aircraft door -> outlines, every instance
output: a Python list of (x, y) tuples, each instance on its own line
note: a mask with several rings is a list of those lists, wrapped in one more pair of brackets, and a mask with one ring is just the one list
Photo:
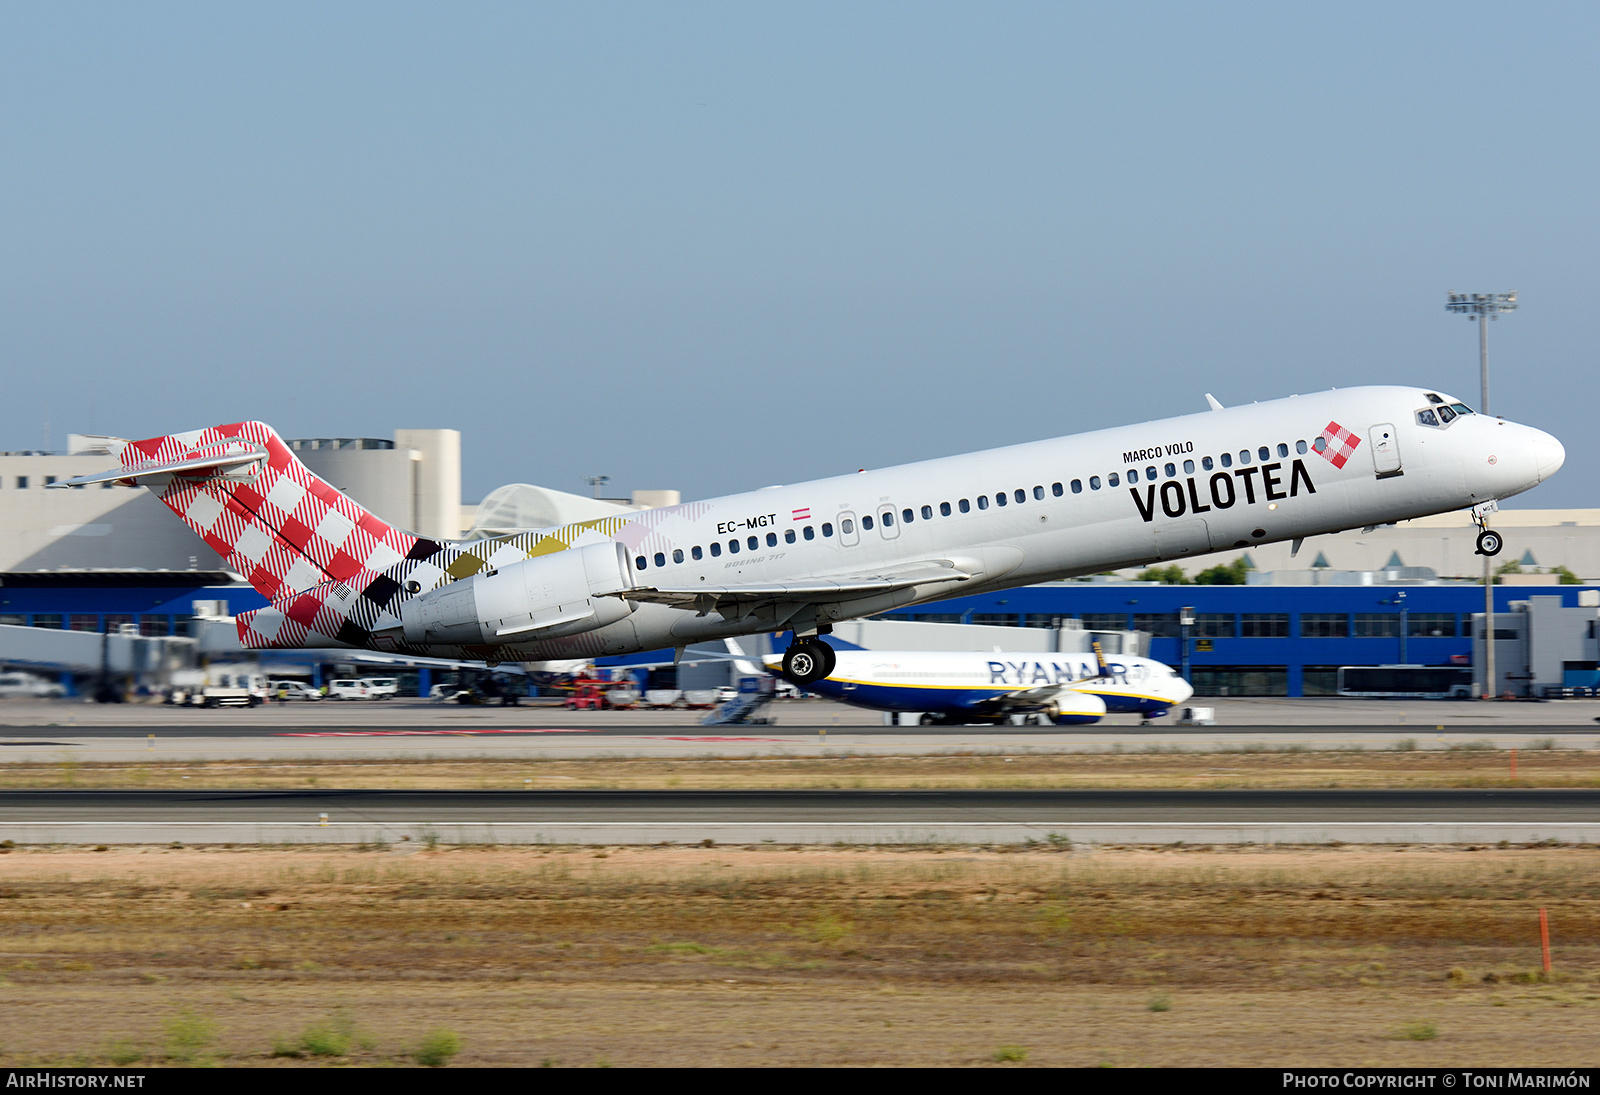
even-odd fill
[(889, 504), (881, 504), (878, 508), (878, 515), (882, 538), (887, 539), (896, 539), (899, 534), (899, 522), (894, 506)]
[(839, 532), (839, 539), (842, 546), (856, 546), (859, 542), (859, 533), (857, 529), (855, 513), (848, 511), (843, 511), (838, 514), (836, 521)]
[(1393, 424), (1381, 423), (1370, 427), (1369, 434), (1377, 478), (1386, 478), (1403, 474), (1396, 432)]
[(1155, 530), (1156, 549), (1161, 560), (1206, 554), (1213, 550), (1209, 527), (1206, 521), (1200, 517), (1159, 524)]

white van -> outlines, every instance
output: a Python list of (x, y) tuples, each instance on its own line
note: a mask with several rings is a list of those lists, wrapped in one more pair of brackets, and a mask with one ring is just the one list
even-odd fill
[(31, 673), (21, 672), (0, 673), (0, 697), (57, 698), (65, 696), (66, 691), (64, 686)]
[(359, 679), (336, 679), (328, 683), (327, 690), (328, 698), (337, 700), (366, 699), (373, 698), (367, 681)]
[(399, 692), (399, 686), (397, 678), (379, 677), (364, 678), (363, 682), (368, 688), (369, 699), (388, 699), (397, 696)]

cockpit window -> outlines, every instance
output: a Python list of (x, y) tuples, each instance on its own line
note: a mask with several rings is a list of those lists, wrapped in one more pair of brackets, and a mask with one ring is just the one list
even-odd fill
[(1441, 404), (1438, 408), (1439, 416), (1444, 424), (1449, 424), (1458, 415), (1448, 406)]
[(1416, 416), (1419, 423), (1426, 426), (1435, 427), (1439, 426), (1438, 420), (1433, 410), (1429, 409), (1417, 411)]
[(1449, 405), (1457, 414), (1463, 416), (1475, 413), (1469, 407), (1461, 403), (1454, 403)]
[(1433, 404), (1441, 404), (1445, 402), (1443, 398), (1434, 393), (1425, 393), (1429, 402)]

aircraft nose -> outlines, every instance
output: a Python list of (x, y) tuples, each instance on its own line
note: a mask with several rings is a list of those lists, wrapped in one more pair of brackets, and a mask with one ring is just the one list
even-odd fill
[(1543, 431), (1534, 429), (1532, 442), (1538, 479), (1539, 483), (1550, 477), (1563, 466), (1565, 458), (1564, 447), (1559, 440), (1552, 435)]
[(1194, 695), (1194, 690), (1191, 684), (1181, 677), (1176, 677), (1174, 682), (1176, 694), (1174, 704), (1180, 704), (1185, 702)]

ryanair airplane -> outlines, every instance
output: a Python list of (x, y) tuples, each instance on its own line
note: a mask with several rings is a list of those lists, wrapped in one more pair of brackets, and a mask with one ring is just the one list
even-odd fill
[[(236, 618), (245, 648), (345, 647), (483, 662), (545, 661), (625, 654), (787, 628), (797, 636), (782, 658), (785, 676), (809, 685), (834, 671), (837, 654), (822, 638), (836, 622), (932, 600), (1381, 524), (1472, 506), (1482, 523), (1490, 502), (1533, 488), (1563, 465), (1564, 447), (1548, 432), (1475, 413), (1450, 395), (1419, 387), (1387, 386), (1336, 390), (1225, 409), (1208, 395), (1208, 412), (853, 474), (478, 541), (436, 541), (394, 528), (310, 472), (269, 426), (250, 421), (140, 441), (102, 439), (120, 466), (53, 485), (68, 488), (109, 481), (147, 486), (270, 602)], [(1498, 553), (1500, 536), (1484, 528), (1479, 551)]]
[[(811, 691), (857, 706), (883, 711), (919, 713), (921, 726), (1003, 722), (1014, 715), (1042, 725), (1091, 724), (1108, 713), (1137, 713), (1145, 720), (1162, 717), (1193, 694), (1192, 686), (1166, 664), (1139, 656), (1103, 656), (1097, 643), (1093, 653), (1003, 653), (918, 651), (838, 650), (835, 669), (828, 678), (805, 685)], [(767, 663), (770, 671), (781, 671), (775, 655)]]

